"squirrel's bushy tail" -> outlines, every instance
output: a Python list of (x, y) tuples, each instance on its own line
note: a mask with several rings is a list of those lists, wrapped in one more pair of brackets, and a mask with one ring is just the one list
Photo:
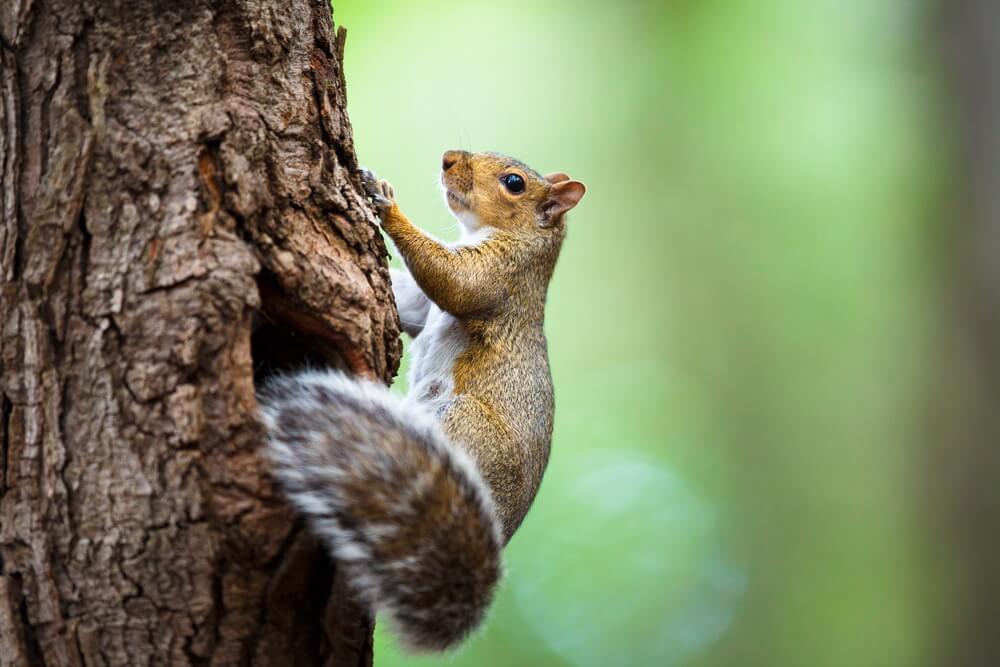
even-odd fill
[(274, 473), (291, 502), (303, 512), (345, 572), (356, 593), (375, 611), (387, 613), (407, 646), (415, 650), (442, 650), (458, 643), (482, 621), (501, 573), (501, 532), (490, 492), (468, 455), (447, 440), (436, 420), (379, 385), (328, 371), (309, 371), (270, 381), (261, 394), (262, 411), (269, 434), (268, 455), (274, 465)]

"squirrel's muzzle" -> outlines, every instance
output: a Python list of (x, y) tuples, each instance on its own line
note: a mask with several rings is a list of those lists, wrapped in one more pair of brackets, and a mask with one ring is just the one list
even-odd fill
[(461, 151), (449, 150), (444, 153), (442, 160), (442, 170), (445, 172), (449, 171), (451, 168), (461, 160), (468, 157), (468, 153), (465, 151)]

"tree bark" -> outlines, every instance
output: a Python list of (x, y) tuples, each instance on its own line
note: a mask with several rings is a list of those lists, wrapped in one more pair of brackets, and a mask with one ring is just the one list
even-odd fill
[(334, 34), (327, 0), (188, 0), (166, 3), (138, 0), (9, 0), (0, 5), (0, 584), (0, 665), (371, 665), (372, 620), (361, 612), (325, 554), (273, 489), (259, 452), (263, 435), (256, 418), (255, 386), (270, 373), (305, 362), (332, 365), (389, 382), (400, 357), (399, 324), (391, 294), (384, 246), (372, 211), (360, 192), (342, 70), (343, 31)]

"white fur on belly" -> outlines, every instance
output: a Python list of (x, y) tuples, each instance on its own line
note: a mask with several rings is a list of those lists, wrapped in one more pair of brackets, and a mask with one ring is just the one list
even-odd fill
[(460, 321), (432, 303), (427, 318), (425, 328), (414, 341), (410, 375), (410, 387), (408, 399), (419, 403), (434, 414), (454, 398), (454, 364), (457, 357), (465, 351), (468, 343), (468, 336)]
[[(454, 398), (454, 362), (465, 350), (468, 344), (468, 335), (460, 321), (440, 308), (421, 293), (428, 305), (422, 330), (413, 341), (408, 400), (420, 404), (435, 415)], [(453, 248), (476, 246), (490, 238), (497, 229), (482, 224), (475, 214), (468, 211), (455, 215), (462, 224), (460, 241), (452, 244)], [(405, 296), (412, 300), (415, 296), (410, 293)], [(419, 287), (414, 282), (412, 287), (419, 291)], [(415, 314), (408, 312), (408, 316)]]

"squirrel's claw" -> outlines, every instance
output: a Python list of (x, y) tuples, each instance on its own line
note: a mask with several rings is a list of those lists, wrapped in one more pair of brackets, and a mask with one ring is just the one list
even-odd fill
[(370, 197), (374, 196), (377, 192), (378, 183), (379, 179), (372, 171), (364, 167), (360, 167), (357, 171), (362, 186), (365, 191), (366, 195)]
[(386, 181), (378, 178), (372, 171), (366, 168), (360, 168), (358, 171), (365, 194), (370, 198), (373, 204), (380, 214), (391, 208), (395, 201), (394, 196), (394, 191), (390, 184)]

